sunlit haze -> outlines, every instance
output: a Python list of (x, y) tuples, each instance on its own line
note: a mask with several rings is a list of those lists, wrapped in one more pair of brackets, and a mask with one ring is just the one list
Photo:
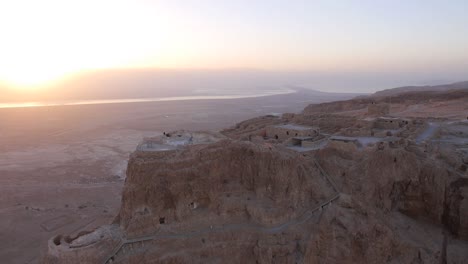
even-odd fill
[(49, 85), (71, 74), (98, 69), (170, 68), (175, 69), (251, 69), (275, 71), (340, 73), (347, 72), (374, 72), (384, 73), (417, 72), (421, 82), (426, 78), (454, 80), (465, 74), (468, 64), (468, 1), (285, 1), (208, 1), (182, 0), (160, 1), (89, 0), (79, 1), (47, 0), (39, 1), (17, 0), (0, 2), (0, 30), (1, 34), (0, 59), (0, 81), (11, 87), (22, 88), (36, 88)]
[(0, 0), (0, 264), (48, 264), (261, 263), (402, 263), (468, 263), (468, 0)]

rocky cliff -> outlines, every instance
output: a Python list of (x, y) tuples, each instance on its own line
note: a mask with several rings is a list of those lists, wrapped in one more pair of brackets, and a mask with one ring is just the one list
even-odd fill
[(351, 115), (330, 115), (314, 111), (310, 113), (286, 114), (281, 117), (267, 116), (245, 121), (220, 133), (171, 132), (157, 139), (149, 139), (142, 143), (130, 157), (122, 198), (121, 208), (113, 223), (81, 234), (77, 237), (59, 236), (50, 239), (46, 263), (451, 263), (465, 263), (468, 256), (468, 164), (465, 135), (468, 126), (463, 122), (448, 121), (438, 125), (447, 127), (431, 136), (424, 136), (436, 128), (433, 123), (416, 122), (412, 125), (405, 121), (396, 133), (400, 137), (364, 137), (372, 143), (356, 144), (363, 138), (331, 137), (326, 133), (327, 144), (311, 149), (287, 145), (293, 141), (266, 138), (265, 129), (271, 125), (295, 123), (325, 127), (330, 134), (350, 126), (361, 126), (361, 121), (370, 122)]
[(127, 235), (132, 236), (160, 232), (191, 231), (194, 227), (205, 228), (216, 224), (253, 223), (266, 227), (290, 221), (298, 217), (309, 208), (332, 196), (334, 192), (324, 178), (319, 177), (318, 170), (308, 158), (291, 151), (268, 146), (230, 140), (224, 140), (214, 144), (192, 146), (180, 151), (166, 152), (135, 152), (130, 159), (121, 207), (117, 222)]

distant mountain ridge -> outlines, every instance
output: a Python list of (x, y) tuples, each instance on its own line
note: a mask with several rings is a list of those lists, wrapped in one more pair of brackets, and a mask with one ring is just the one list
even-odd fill
[(468, 89), (468, 81), (463, 81), (465, 82), (458, 82), (450, 84), (437, 85), (431, 86), (407, 86), (388, 89), (387, 89), (373, 93), (371, 96), (374, 97), (392, 96), (408, 92), (412, 92), (431, 91), (440, 92), (452, 90), (461, 90)]

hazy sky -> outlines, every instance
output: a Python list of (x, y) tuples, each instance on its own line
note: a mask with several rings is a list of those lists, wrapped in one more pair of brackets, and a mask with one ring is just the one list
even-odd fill
[(336, 0), (234, 0), (230, 1), (214, 0), (169, 0), (165, 1), (149, 0), (82, 0), (78, 1), (56, 0), (8, 0), (0, 2), (0, 80), (14, 85), (39, 84), (61, 77), (65, 74), (92, 69), (149, 67), (168, 68), (206, 68), (210, 69), (243, 68), (283, 71), (350, 72), (427, 73), (427, 78), (438, 72), (437, 78), (459, 78), (467, 73), (468, 63), (468, 0), (437, 1), (429, 0), (370, 0), (366, 1)]

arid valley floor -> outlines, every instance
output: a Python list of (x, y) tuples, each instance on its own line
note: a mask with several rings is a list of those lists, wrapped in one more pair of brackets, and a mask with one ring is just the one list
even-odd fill
[(75, 234), (82, 230), (92, 229), (111, 222), (115, 217), (120, 207), (122, 190), (129, 154), (134, 151), (138, 143), (145, 137), (160, 135), (164, 132), (182, 128), (194, 130), (220, 130), (242, 120), (265, 114), (300, 111), (311, 102), (329, 101), (349, 98), (353, 95), (339, 94), (321, 94), (301, 92), (294, 94), (242, 99), (220, 100), (202, 100), (119, 104), (0, 109), (0, 263), (40, 263), (42, 256), (47, 250), (47, 240), (58, 234)]
[(77, 106), (29, 109), (4, 109), (2, 117), (0, 170), (1, 176), (1, 258), (9, 263), (297, 263), (464, 263), (468, 256), (468, 89), (468, 82), (423, 90), (410, 88), (389, 90), (368, 96), (321, 94), (303, 91), (291, 94), (244, 99)]

